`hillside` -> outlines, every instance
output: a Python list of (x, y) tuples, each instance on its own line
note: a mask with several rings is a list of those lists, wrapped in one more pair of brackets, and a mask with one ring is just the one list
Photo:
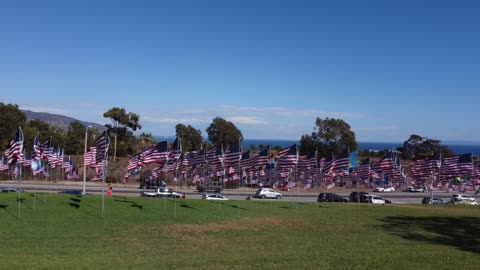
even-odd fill
[(28, 120), (40, 120), (57, 127), (62, 130), (66, 131), (71, 123), (75, 121), (80, 121), (83, 125), (87, 126), (91, 125), (94, 128), (100, 131), (104, 130), (105, 128), (104, 126), (97, 123), (81, 121), (74, 118), (62, 115), (48, 113), (42, 112), (35, 112), (27, 110), (22, 110), (25, 114)]

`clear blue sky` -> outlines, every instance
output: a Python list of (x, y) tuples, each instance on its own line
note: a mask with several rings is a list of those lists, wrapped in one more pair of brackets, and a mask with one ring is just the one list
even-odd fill
[(102, 113), (115, 105), (141, 115), (142, 131), (159, 135), (173, 135), (176, 123), (190, 124), (204, 131), (214, 117), (219, 116), (234, 122), (247, 138), (299, 139), (301, 135), (312, 132), (316, 116), (341, 118), (351, 125), (359, 141), (405, 141), (411, 133), (442, 140), (461, 140), (480, 141), (479, 109), (480, 91), (480, 1), (405, 0), (399, 1), (284, 1), (280, 0), (158, 1), (0, 1), (0, 101), (19, 104), (22, 108), (68, 115), (83, 120), (106, 123)]

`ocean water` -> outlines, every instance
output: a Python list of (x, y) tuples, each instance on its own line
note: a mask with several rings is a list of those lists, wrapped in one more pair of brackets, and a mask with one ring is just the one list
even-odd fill
[[(279, 146), (283, 148), (295, 144), (299, 144), (299, 141), (293, 140), (284, 140), (262, 139), (244, 139), (242, 143), (242, 148), (250, 148), (253, 144), (256, 148), (260, 145), (265, 145), (263, 146), (271, 145), (272, 147)], [(394, 142), (390, 143), (380, 142), (358, 142), (358, 150), (388, 150), (395, 149), (399, 147), (403, 146), (403, 142), (396, 143)], [(480, 145), (466, 144), (446, 144), (454, 153), (458, 155), (468, 153), (473, 153), (473, 155), (478, 156), (480, 155)], [(153, 137), (157, 141), (161, 141), (166, 140), (170, 143), (174, 141), (175, 137)]]

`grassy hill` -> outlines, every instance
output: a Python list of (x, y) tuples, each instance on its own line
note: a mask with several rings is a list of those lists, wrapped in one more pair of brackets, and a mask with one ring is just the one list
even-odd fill
[(18, 194), (0, 194), (0, 230), (2, 251), (0, 269), (253, 269), (445, 269), (453, 267), (460, 269), (477, 269), (480, 262), (480, 212), (479, 207), (391, 205), (385, 206), (346, 204), (257, 201), (234, 201), (222, 202), (149, 198), (107, 197), (105, 203), (105, 216), (101, 217), (101, 198), (97, 196), (78, 196), (51, 194), (43, 202), (43, 195), (37, 199), (34, 210), (32, 194), (22, 194), (21, 218), (18, 219)]

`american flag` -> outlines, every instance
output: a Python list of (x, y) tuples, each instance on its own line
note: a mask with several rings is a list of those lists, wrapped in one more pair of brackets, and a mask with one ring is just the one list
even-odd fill
[(335, 173), (339, 174), (338, 173), (345, 170), (348, 170), (350, 161), (350, 153), (348, 148), (336, 157), (333, 165), (331, 170)]
[(441, 155), (442, 154), (438, 153), (429, 158), (418, 160), (412, 163), (410, 171), (410, 174), (411, 178), (418, 180), (424, 180), (429, 177), (431, 176), (435, 169), (439, 169), (441, 164)]
[(105, 166), (105, 164), (106, 160), (102, 160), (99, 164), (98, 162), (97, 165), (95, 169), (96, 171), (96, 173), (92, 181), (102, 181), (103, 179), (103, 173)]
[(316, 167), (318, 163), (317, 160), (316, 152), (305, 156), (299, 156), (297, 167), (299, 169), (309, 170)]
[(322, 171), (323, 175), (325, 176), (329, 176), (331, 175), (333, 166), (335, 162), (335, 159), (332, 157), (328, 157), (330, 158), (324, 158), (320, 159), (320, 164)]
[(41, 158), (47, 160), (53, 151), (53, 142), (52, 137), (49, 137), (48, 139), (43, 142), (42, 143), (40, 147), (41, 147)]
[(22, 129), (19, 127), (14, 138), (14, 139), (11, 140), (9, 147), (5, 152), (5, 156), (7, 157), (8, 163), (12, 163), (15, 160), (23, 160), (23, 144), (24, 138)]
[(105, 130), (95, 141), (96, 150), (95, 161), (97, 164), (107, 159), (109, 146), (110, 141), (107, 130)]
[(243, 152), (240, 161), (240, 166), (243, 167), (247, 167), (251, 166), (251, 162), (250, 155), (251, 151), (250, 150), (246, 150), (248, 151)]
[(41, 159), (42, 153), (42, 149), (40, 144), (40, 140), (39, 136), (41, 135), (37, 135), (34, 140), (33, 144), (33, 148), (34, 152), (32, 159), (37, 161)]
[(182, 148), (181, 141), (179, 137), (176, 137), (175, 141), (174, 141), (170, 147), (169, 154), (169, 159), (173, 159), (178, 160), (180, 157), (182, 153)]
[(370, 157), (368, 157), (362, 161), (360, 166), (358, 169), (357, 174), (358, 178), (363, 179), (370, 179), (371, 176), (373, 172), (371, 169), (370, 165), (371, 165), (370, 161)]
[(134, 169), (138, 168), (140, 159), (140, 154), (137, 154), (130, 158), (127, 167), (127, 171), (136, 170)]
[(32, 159), (30, 155), (29, 156), (25, 156), (24, 154), (25, 158), (23, 162), (23, 166), (26, 167), (30, 167), (31, 165)]
[(283, 149), (279, 151), (278, 160), (277, 164), (280, 169), (288, 167), (292, 167), (298, 163), (298, 156), (297, 145), (295, 144), (291, 146)]
[(234, 164), (238, 164), (242, 156), (242, 150), (240, 142), (237, 143), (229, 145), (225, 153), (225, 164), (234, 165)]
[(72, 163), (70, 155), (68, 159), (68, 160), (64, 162), (63, 161), (62, 168), (63, 169), (67, 172), (71, 169)]
[(372, 164), (371, 169), (375, 171), (376, 172), (381, 172), (392, 169), (396, 161), (396, 152), (391, 150), (382, 158), (382, 159)]
[(452, 179), (456, 177), (460, 177), (464, 176), (468, 174), (473, 170), (473, 166), (472, 153), (460, 155), (449, 158), (445, 158), (440, 170), (441, 179), (448, 180)]
[(20, 168), (19, 164), (16, 164), (14, 168), (14, 170), (13, 175), (15, 179), (19, 179), (18, 178), (20, 174)]
[(168, 145), (167, 141), (163, 141), (156, 144), (158, 145), (146, 147), (140, 155), (138, 164), (141, 166), (152, 164), (162, 164), (167, 162), (169, 156)]
[(97, 167), (96, 166), (95, 158), (96, 154), (96, 147), (92, 146), (94, 147), (90, 147), (88, 152), (84, 153), (84, 166), (89, 166), (93, 168)]
[(0, 171), (7, 170), (9, 169), (8, 163), (5, 163), (4, 160), (3, 155), (2, 158), (0, 162)]
[(222, 164), (223, 158), (223, 150), (221, 146), (215, 146), (213, 147), (207, 151), (206, 155), (206, 159), (209, 165), (210, 166), (214, 165), (218, 165)]
[(254, 155), (251, 158), (252, 162), (251, 163), (252, 166), (256, 166), (260, 167), (268, 164), (269, 160), (268, 161), (268, 156), (270, 148), (267, 147), (259, 151)]
[(201, 149), (197, 154), (196, 152), (196, 156), (195, 154), (192, 161), (192, 165), (203, 163), (205, 163), (206, 157), (205, 159), (205, 154), (206, 154), (204, 149)]

